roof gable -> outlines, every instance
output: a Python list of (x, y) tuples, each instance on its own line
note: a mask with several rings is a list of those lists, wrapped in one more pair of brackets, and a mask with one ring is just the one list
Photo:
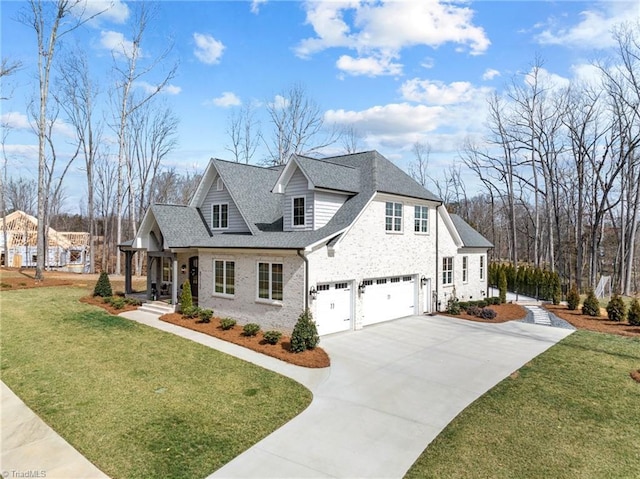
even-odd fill
[(493, 244), (467, 223), (457, 214), (450, 214), (450, 217), (462, 241), (464, 247), (493, 248)]

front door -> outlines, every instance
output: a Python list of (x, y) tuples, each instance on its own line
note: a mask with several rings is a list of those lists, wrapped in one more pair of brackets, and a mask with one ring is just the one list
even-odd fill
[(198, 256), (194, 256), (189, 258), (189, 279), (192, 295), (196, 301), (198, 297)]

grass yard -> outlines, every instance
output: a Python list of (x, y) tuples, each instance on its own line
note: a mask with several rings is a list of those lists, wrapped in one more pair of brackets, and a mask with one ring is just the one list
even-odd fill
[(638, 478), (640, 474), (640, 384), (630, 378), (630, 372), (640, 368), (640, 339), (583, 331), (577, 331), (502, 382), (461, 413), (423, 453), (407, 474), (407, 478), (565, 478)]
[(223, 465), (306, 408), (311, 400), (311, 392), (293, 381), (253, 365), (186, 340), (109, 314), (98, 308), (77, 302), (88, 290), (79, 288), (58, 287), (3, 291), (0, 300), (1, 321), (2, 379), (34, 411), (111, 478), (203, 478)]

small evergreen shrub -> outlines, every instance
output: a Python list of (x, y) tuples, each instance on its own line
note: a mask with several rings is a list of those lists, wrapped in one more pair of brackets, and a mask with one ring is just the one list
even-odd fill
[(111, 284), (108, 276), (106, 272), (102, 271), (96, 284), (94, 289), (93, 296), (99, 296), (104, 298), (107, 297), (111, 297), (113, 294)]
[(474, 305), (467, 308), (466, 311), (468, 314), (473, 316), (478, 317), (480, 316), (482, 312), (482, 308)]
[(188, 280), (184, 282), (180, 298), (181, 309), (182, 311), (193, 306), (193, 299), (190, 284)]
[(492, 305), (499, 305), (500, 303), (500, 298), (497, 296), (491, 298), (492, 301), (491, 302)]
[(460, 314), (461, 310), (461, 307), (459, 302), (455, 295), (452, 295), (448, 301), (447, 303), (447, 307), (446, 312), (449, 314), (456, 315)]
[(482, 308), (480, 316), (483, 319), (492, 320), (490, 319), (495, 319), (497, 315), (496, 311), (490, 308), (486, 307)]
[(580, 296), (575, 286), (570, 289), (570, 290), (567, 295), (567, 301), (568, 309), (571, 310), (576, 310), (578, 307), (580, 300)]
[(489, 303), (487, 301), (483, 300), (479, 301), (476, 304), (478, 307), (483, 308), (489, 305)]
[(197, 322), (204, 323), (209, 323), (213, 315), (213, 310), (209, 309), (201, 309), (199, 312), (199, 321)]
[(595, 296), (594, 291), (590, 289), (584, 302), (582, 308), (582, 314), (594, 317), (600, 317), (600, 306), (598, 300)]
[(621, 322), (625, 320), (627, 313), (625, 304), (621, 297), (617, 293), (613, 295), (606, 308), (608, 319), (612, 321)]
[(294, 328), (291, 338), (291, 351), (296, 352), (294, 353), (302, 352), (308, 349), (314, 349), (317, 345), (319, 341), (319, 337), (316, 325), (312, 318), (312, 314), (307, 308), (299, 317)]
[(459, 306), (461, 309), (462, 310), (467, 310), (467, 309), (476, 304), (472, 301), (468, 301), (470, 302), (459, 302)]
[(562, 297), (562, 288), (561, 284), (560, 279), (557, 273), (554, 273), (551, 281), (552, 293), (552, 303), (555, 305), (559, 305)]
[(254, 323), (249, 323), (243, 326), (243, 335), (246, 336), (251, 337), (256, 336), (259, 331), (260, 331), (260, 327), (258, 324)]
[(630, 325), (636, 326), (640, 326), (640, 303), (637, 298), (634, 298), (630, 304), (629, 310), (627, 316), (628, 321)]
[(506, 303), (507, 283), (507, 279), (506, 274), (504, 270), (500, 270), (498, 280), (499, 295), (499, 299), (501, 304), (502, 304)]
[(220, 321), (220, 325), (221, 329), (225, 330), (229, 330), (233, 328), (237, 323), (238, 322), (234, 319), (230, 318), (226, 317), (228, 318), (221, 318)]
[(201, 309), (199, 307), (195, 306), (191, 306), (187, 308), (182, 308), (182, 314), (184, 318), (192, 319), (195, 318), (199, 317)]
[(125, 303), (129, 305), (136, 306), (140, 306), (142, 305), (142, 301), (139, 299), (130, 297), (125, 299)]
[(267, 343), (272, 345), (276, 345), (282, 336), (282, 334), (280, 331), (270, 330), (263, 333), (264, 339)]
[(123, 309), (126, 303), (124, 298), (113, 296), (115, 297), (111, 297), (111, 299), (109, 302), (112, 307), (117, 310), (122, 309)]

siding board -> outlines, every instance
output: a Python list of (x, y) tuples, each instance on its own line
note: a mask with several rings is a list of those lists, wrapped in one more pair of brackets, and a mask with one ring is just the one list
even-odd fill
[[(250, 231), (225, 186), (221, 191), (217, 191), (217, 183), (218, 175), (216, 175), (209, 190), (206, 195), (201, 207), (202, 213), (207, 223), (213, 234), (225, 232), (241, 233), (245, 233)], [(220, 230), (213, 229), (212, 220), (212, 203), (228, 203), (228, 229)]]
[[(284, 198), (283, 219), (283, 227), (284, 231), (288, 231), (313, 230), (313, 196), (308, 187), (308, 181), (301, 171), (297, 169), (286, 186)], [(298, 226), (294, 228), (292, 224), (292, 201), (294, 197), (300, 197), (305, 196), (305, 223), (304, 227)]]

